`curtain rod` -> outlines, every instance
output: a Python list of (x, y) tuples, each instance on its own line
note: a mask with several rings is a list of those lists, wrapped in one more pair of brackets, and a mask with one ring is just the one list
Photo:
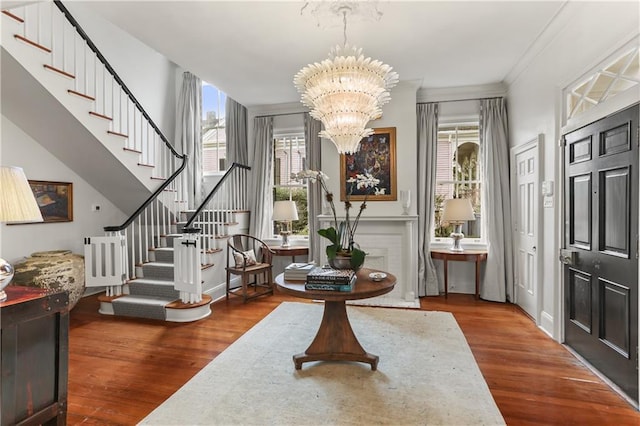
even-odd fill
[(253, 118), (277, 117), (278, 116), (297, 115), (299, 114), (303, 114), (306, 112), (302, 111), (304, 112), (288, 113), (271, 114), (263, 115), (258, 115)]
[(503, 96), (495, 96), (491, 97), (470, 98), (463, 99), (447, 100), (438, 101), (426, 102), (417, 102), (417, 104), (441, 103), (457, 102), (470, 101), (474, 100), (495, 99), (501, 99), (506, 98)]

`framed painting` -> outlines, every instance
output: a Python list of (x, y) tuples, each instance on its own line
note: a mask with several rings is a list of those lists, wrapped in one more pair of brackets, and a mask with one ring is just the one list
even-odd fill
[[(341, 201), (345, 201), (350, 189), (350, 185), (347, 180), (359, 174), (368, 173), (380, 180), (376, 194), (372, 193), (368, 196), (367, 201), (397, 201), (396, 168), (396, 127), (376, 128), (373, 134), (361, 140), (358, 152), (351, 154), (342, 154), (340, 160), (341, 178), (340, 197)], [(352, 188), (350, 200), (355, 201), (365, 200), (365, 189)]]
[(73, 198), (72, 183), (29, 180), (29, 184), (33, 192), (45, 223), (60, 222), (69, 222), (73, 220)]

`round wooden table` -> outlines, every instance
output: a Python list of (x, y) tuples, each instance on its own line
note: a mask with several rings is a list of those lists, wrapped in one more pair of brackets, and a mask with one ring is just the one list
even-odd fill
[(274, 278), (278, 291), (297, 297), (316, 300), (324, 300), (324, 311), (321, 323), (314, 339), (305, 352), (292, 357), (297, 370), (301, 369), (303, 363), (313, 361), (356, 361), (370, 364), (372, 370), (376, 370), (379, 357), (365, 351), (358, 341), (353, 331), (348, 318), (346, 308), (346, 301), (363, 299), (382, 295), (391, 291), (396, 283), (396, 277), (388, 273), (386, 278), (379, 282), (371, 281), (368, 276), (372, 272), (383, 272), (364, 268), (357, 272), (357, 280), (352, 290), (347, 292), (319, 290), (306, 290), (304, 281), (285, 281), (283, 273)]

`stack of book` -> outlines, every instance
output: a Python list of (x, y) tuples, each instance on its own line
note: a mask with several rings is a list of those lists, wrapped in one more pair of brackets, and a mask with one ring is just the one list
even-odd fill
[(338, 270), (329, 268), (315, 267), (306, 275), (305, 289), (310, 290), (346, 291), (351, 291), (357, 278), (356, 274), (354, 270)]
[(286, 267), (284, 271), (284, 279), (288, 281), (292, 280), (295, 281), (306, 281), (307, 275), (316, 266), (312, 263), (292, 263)]

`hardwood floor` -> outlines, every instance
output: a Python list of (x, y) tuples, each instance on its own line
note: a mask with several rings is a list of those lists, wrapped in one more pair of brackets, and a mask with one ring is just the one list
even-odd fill
[[(260, 298), (245, 304), (239, 299), (215, 303), (210, 318), (193, 323), (181, 324), (99, 315), (97, 296), (84, 297), (71, 312), (68, 412), (68, 425), (132, 425), (137, 423), (167, 398), (234, 341), (285, 300), (305, 301), (278, 294)], [(472, 295), (450, 294), (447, 300), (442, 297), (421, 299), (421, 309), (453, 312), (464, 333), (500, 411), (509, 425), (559, 424), (594, 425), (640, 425), (640, 414), (578, 361), (562, 346), (553, 341), (541, 331), (516, 306), (475, 300)]]

